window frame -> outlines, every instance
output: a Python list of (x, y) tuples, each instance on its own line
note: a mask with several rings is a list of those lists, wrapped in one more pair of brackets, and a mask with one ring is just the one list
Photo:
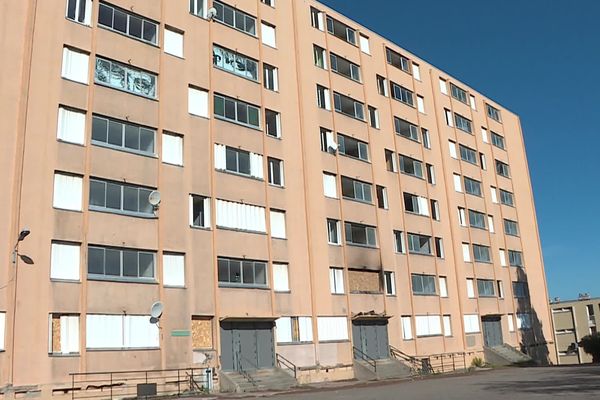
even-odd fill
[[(148, 250), (100, 245), (89, 244), (87, 247), (87, 255), (86, 276), (88, 280), (99, 281), (112, 281), (119, 282), (142, 283), (155, 283), (158, 281), (157, 272), (157, 252)], [(124, 252), (135, 252), (137, 257), (137, 277), (124, 275)], [(106, 273), (106, 265), (107, 263), (106, 254), (107, 249), (114, 252), (119, 251), (119, 275), (111, 275)], [(103, 252), (103, 268), (105, 272), (102, 274), (90, 272), (91, 249), (102, 250)], [(140, 255), (152, 256), (152, 276), (148, 277), (140, 276)]]
[[(257, 289), (269, 289), (269, 264), (267, 261), (250, 259), (241, 259), (223, 256), (217, 256), (217, 263), (218, 287), (236, 288)], [(235, 262), (239, 263), (239, 281), (231, 282), (231, 262)], [(252, 267), (253, 283), (245, 283), (244, 271), (247, 263), (251, 263)], [(261, 264), (264, 268), (264, 277), (265, 283), (256, 283), (257, 275), (256, 267)], [(221, 267), (220, 262), (227, 262), (228, 278), (228, 281), (221, 280)]]

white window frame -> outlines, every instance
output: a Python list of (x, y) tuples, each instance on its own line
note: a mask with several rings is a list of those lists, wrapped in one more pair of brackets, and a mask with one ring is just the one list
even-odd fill
[(344, 272), (343, 268), (334, 267), (330, 267), (329, 271), (330, 283), (330, 290), (331, 294), (345, 294), (344, 283)]

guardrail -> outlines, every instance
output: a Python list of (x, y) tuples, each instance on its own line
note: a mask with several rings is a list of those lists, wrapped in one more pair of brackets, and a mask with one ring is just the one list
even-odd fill
[(297, 379), (297, 366), (289, 360), (280, 354), (276, 352), (276, 357), (277, 365), (278, 367), (283, 369), (283, 368), (287, 369), (291, 371), (295, 379)]
[(468, 356), (476, 353), (472, 352), (457, 352), (433, 354), (421, 357), (411, 356), (392, 346), (389, 346), (391, 356), (408, 364), (413, 374), (420, 375), (455, 372), (459, 370), (464, 370), (465, 372), (468, 368), (467, 361)]
[(363, 352), (359, 349), (355, 347), (353, 347), (353, 352), (354, 358), (361, 359), (365, 361), (368, 365), (372, 367), (374, 372), (376, 373), (377, 371), (377, 364), (376, 360), (372, 358)]

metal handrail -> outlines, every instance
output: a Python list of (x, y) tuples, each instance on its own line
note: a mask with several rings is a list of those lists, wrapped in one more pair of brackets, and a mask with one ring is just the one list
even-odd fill
[(240, 353), (236, 353), (237, 357), (236, 356), (237, 362), (236, 369), (245, 379), (255, 387), (258, 387), (258, 384), (247, 371), (243, 369), (242, 364), (242, 358), (244, 358), (248, 363), (252, 364), (249, 360), (244, 357), (242, 357)]
[(391, 356), (409, 363), (413, 372), (423, 375), (429, 374), (450, 372), (454, 372), (458, 370), (467, 370), (466, 359), (468, 354), (473, 354), (473, 352), (454, 352), (433, 354), (422, 357), (411, 356), (392, 346), (389, 346)]
[(357, 355), (368, 364), (373, 367), (373, 369), (376, 374), (377, 371), (377, 361), (366, 354), (356, 347), (353, 346), (354, 357), (356, 358)]
[(281, 369), (281, 365), (282, 365), (288, 369), (293, 372), (293, 375), (296, 380), (297, 378), (297, 366), (292, 362), (280, 354), (276, 352), (276, 358), (277, 364)]
[(411, 356), (394, 347), (390, 345), (389, 347), (390, 351), (390, 355), (394, 358), (407, 362), (410, 366), (411, 372), (418, 373), (422, 370), (422, 365), (421, 360), (413, 356)]

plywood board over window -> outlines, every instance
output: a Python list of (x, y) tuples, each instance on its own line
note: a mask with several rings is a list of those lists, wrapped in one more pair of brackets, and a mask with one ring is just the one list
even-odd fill
[(192, 349), (213, 349), (213, 334), (212, 329), (213, 317), (196, 316), (192, 316)]
[(348, 270), (349, 287), (350, 291), (354, 293), (381, 293), (380, 276), (378, 272), (370, 271), (366, 271)]

